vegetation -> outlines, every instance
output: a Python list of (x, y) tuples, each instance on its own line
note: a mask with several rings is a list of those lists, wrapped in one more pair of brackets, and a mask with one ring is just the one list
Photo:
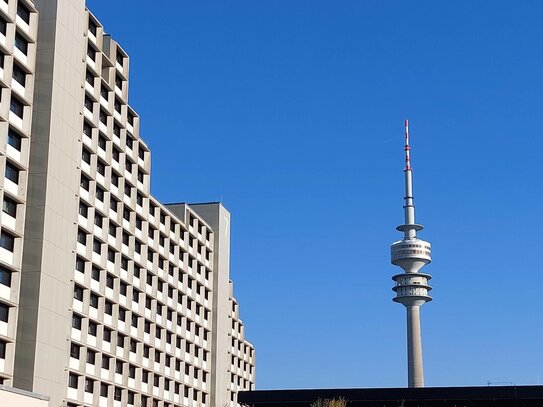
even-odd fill
[(347, 402), (348, 401), (341, 397), (338, 399), (319, 399), (313, 403), (312, 403), (310, 407), (345, 407), (347, 406)]

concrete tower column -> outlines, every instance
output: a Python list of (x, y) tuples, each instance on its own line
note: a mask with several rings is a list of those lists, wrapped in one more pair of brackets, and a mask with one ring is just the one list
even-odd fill
[(407, 314), (407, 337), (408, 359), (408, 387), (424, 387), (423, 363), (422, 356), (422, 347), (420, 321), (420, 306), (406, 306)]

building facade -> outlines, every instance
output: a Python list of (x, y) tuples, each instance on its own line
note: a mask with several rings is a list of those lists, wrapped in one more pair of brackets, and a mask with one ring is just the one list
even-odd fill
[(229, 277), (230, 215), (220, 203), (163, 205), (150, 194), (150, 151), (139, 135), (140, 116), (128, 105), (129, 57), (86, 8), (83, 0), (0, 0), (0, 34), (4, 25), (5, 38), (0, 37), (0, 48), (4, 54), (0, 121), (0, 156), (5, 176), (1, 178), (3, 206), (0, 229), (0, 381), (9, 386), (50, 396), (50, 406), (224, 406), (237, 404), (237, 391), (255, 388), (255, 354), (253, 346), (247, 342)]

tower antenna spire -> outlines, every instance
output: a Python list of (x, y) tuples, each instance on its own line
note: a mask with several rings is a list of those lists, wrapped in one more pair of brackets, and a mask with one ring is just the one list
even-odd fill
[(411, 170), (410, 159), (410, 155), (409, 134), (409, 122), (407, 118), (405, 121), (405, 148), (404, 146), (405, 154), (405, 171), (409, 171)]
[(391, 263), (402, 268), (404, 272), (392, 277), (396, 284), (393, 289), (397, 294), (393, 300), (404, 305), (407, 311), (408, 387), (424, 387), (423, 365), (420, 320), (420, 306), (427, 302), (432, 300), (428, 293), (432, 288), (427, 284), (432, 276), (420, 272), (421, 268), (431, 262), (431, 243), (417, 238), (416, 232), (422, 230), (423, 226), (415, 223), (415, 214), (411, 160), (410, 153), (409, 122), (405, 119), (405, 161), (404, 176), (405, 186), (404, 223), (396, 228), (404, 234), (402, 240), (393, 243), (391, 247)]

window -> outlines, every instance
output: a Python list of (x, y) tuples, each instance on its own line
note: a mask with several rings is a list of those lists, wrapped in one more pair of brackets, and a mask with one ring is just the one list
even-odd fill
[(92, 293), (90, 297), (90, 306), (96, 309), (98, 308), (99, 298), (100, 297), (96, 294)]
[[(87, 236), (85, 232), (79, 228), (77, 236), (77, 241), (82, 244), (85, 245), (86, 245), (86, 240)], [(79, 263), (76, 263), (76, 268), (78, 264)], [(78, 258), (78, 262), (80, 260), (82, 260)], [(78, 270), (82, 272), (84, 271), (82, 270)], [(83, 262), (82, 264), (84, 264)]]
[(113, 313), (113, 303), (107, 300), (106, 299), (104, 311), (106, 314), (111, 316)]
[(96, 356), (96, 352), (93, 351), (89, 349), (87, 351), (87, 363), (90, 364), (94, 365), (95, 363)]
[(90, 185), (90, 179), (84, 175), (81, 175), (80, 185), (84, 190), (89, 191)]
[[(114, 263), (115, 263), (115, 251), (110, 248), (108, 250), (107, 258), (109, 262)], [(106, 282), (107, 284), (107, 279)]]
[(132, 136), (128, 133), (127, 132), (126, 141), (126, 146), (131, 149), (133, 148), (134, 140)]
[(123, 372), (123, 362), (119, 360), (117, 360), (115, 366), (115, 372), (119, 374), (122, 374)]
[(14, 63), (13, 68), (12, 76), (14, 80), (24, 87), (26, 83), (26, 73), (19, 65), (15, 64)]
[(112, 171), (111, 178), (111, 184), (117, 187), (118, 187), (119, 183), (119, 175), (113, 172)]
[(115, 387), (114, 396), (114, 400), (117, 401), (121, 401), (122, 397), (122, 389), (118, 387)]
[(136, 374), (136, 367), (133, 365), (129, 365), (128, 376), (131, 378), (135, 378)]
[(89, 320), (88, 329), (88, 334), (92, 336), (96, 337), (97, 335), (98, 324), (94, 322), (90, 321)]
[(21, 151), (22, 139), (22, 137), (10, 128), (8, 131), (7, 144), (11, 146), (17, 150), (17, 151)]
[(97, 26), (93, 21), (89, 21), (89, 24), (88, 31), (96, 37), (97, 33)]
[(104, 383), (101, 383), (100, 388), (100, 396), (103, 397), (108, 397), (108, 385)]
[(105, 193), (104, 189), (98, 186), (96, 188), (96, 199), (102, 202), (104, 201), (104, 193)]
[(16, 33), (15, 40), (15, 47), (21, 51), (24, 55), (27, 55), (28, 51), (28, 42), (23, 36), (18, 33)]
[(116, 87), (122, 90), (123, 81), (121, 77), (118, 75), (116, 75), (115, 82)]
[(115, 97), (114, 108), (116, 112), (121, 113), (121, 103), (119, 99)]
[(101, 97), (105, 99), (107, 102), (109, 95), (108, 89), (103, 86), (102, 85), (100, 92)]
[(86, 72), (86, 82), (93, 86), (94, 86), (94, 82), (95, 78), (93, 74), (88, 70)]
[(0, 284), (1, 284), (7, 287), (11, 287), (11, 271), (4, 267), (0, 266)]
[(116, 55), (116, 62), (119, 63), (122, 67), (124, 59), (124, 55), (118, 51)]
[(102, 110), (100, 110), (99, 119), (101, 123), (107, 126), (107, 113)]
[(111, 274), (107, 274), (106, 277), (106, 286), (109, 288), (113, 289), (114, 285), (114, 278)]
[(3, 206), (2, 208), (3, 212), (10, 216), (14, 218), (16, 217), (17, 207), (17, 202), (13, 200), (5, 195), (4, 196), (3, 202)]
[[(110, 343), (111, 342), (111, 338), (112, 330), (108, 328), (104, 328), (103, 336), (103, 340), (106, 342)], [(107, 301), (106, 304), (107, 306)], [(111, 303), (110, 304), (111, 306)]]
[(5, 177), (14, 183), (17, 184), (19, 183), (19, 169), (10, 163), (8, 161), (6, 164), (5, 173)]
[(88, 205), (87, 205), (84, 203), (80, 202), (79, 207), (79, 215), (84, 216), (82, 217), (87, 218), (88, 216)]
[(7, 22), (4, 18), (0, 17), (0, 33), (4, 35), (5, 37), (7, 30)]
[(113, 148), (112, 154), (112, 158), (117, 162), (119, 162), (120, 158), (120, 152), (117, 148)]
[(3, 322), (8, 322), (9, 308), (6, 304), (0, 303), (0, 321)]
[(93, 251), (98, 254), (101, 254), (101, 242), (95, 239), (93, 242)]
[(110, 357), (105, 355), (103, 355), (102, 358), (102, 363), (101, 365), (102, 369), (109, 369), (110, 363)]
[(87, 378), (85, 380), (85, 392), (89, 393), (93, 393), (94, 387), (94, 380)]
[(108, 231), (109, 235), (113, 236), (111, 237), (116, 237), (116, 230), (117, 228), (115, 224), (110, 223)]
[(110, 199), (110, 208), (111, 210), (116, 212), (117, 210), (118, 205), (118, 201), (112, 197)]
[(100, 269), (96, 268), (98, 267), (93, 267), (91, 273), (91, 278), (96, 281), (100, 281)]
[(74, 289), (74, 299), (78, 300), (79, 301), (83, 301), (84, 291), (83, 287), (76, 285)]
[(82, 321), (82, 317), (76, 314), (73, 314), (72, 321), (72, 327), (78, 330), (81, 330)]
[[(85, 120), (83, 127), (83, 134), (90, 138), (92, 137), (92, 128)], [(87, 108), (92, 112), (92, 100), (91, 100), (86, 97), (85, 100), (85, 108)], [(87, 98), (90, 102), (90, 108), (88, 108), (87, 104)]]
[(82, 161), (90, 165), (91, 161), (91, 154), (88, 150), (84, 148), (82, 151)]
[[(93, 102), (91, 98), (87, 96), (85, 96), (84, 103), (84, 107), (91, 112), (93, 111)], [(86, 122), (84, 125), (84, 134), (85, 134), (90, 137), (91, 135), (91, 128)]]
[(80, 357), (80, 346), (76, 344), (72, 343), (70, 349), (70, 357), (72, 358), (79, 359)]
[(76, 260), (76, 265), (75, 267), (77, 271), (84, 273), (85, 265), (85, 263), (83, 259), (79, 257), (77, 257)]
[(29, 24), (30, 20), (30, 10), (19, 0), (17, 7), (17, 16), (19, 16), (22, 20), (28, 24)]
[(3, 230), (0, 234), (0, 247), (1, 247), (11, 252), (15, 251), (14, 250), (14, 247), (15, 237), (9, 233)]
[(69, 376), (68, 384), (70, 388), (77, 389), (78, 385), (78, 376), (72, 373), (70, 373)]
[(106, 149), (107, 141), (105, 137), (101, 135), (100, 135), (98, 139), (98, 147), (103, 150), (105, 151)]
[(97, 60), (96, 59), (96, 51), (89, 43), (87, 51), (87, 56), (93, 61)]
[(138, 170), (138, 181), (142, 183), (144, 182), (144, 173)]

